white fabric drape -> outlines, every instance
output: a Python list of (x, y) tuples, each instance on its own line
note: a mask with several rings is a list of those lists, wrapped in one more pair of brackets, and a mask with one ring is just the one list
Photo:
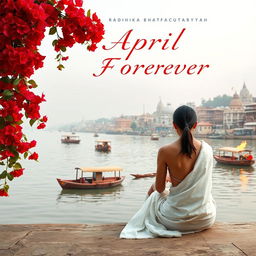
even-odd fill
[(212, 187), (212, 178), (213, 156), (212, 149), (206, 142), (202, 141), (202, 146), (199, 154), (192, 171), (175, 187), (171, 186), (169, 192), (170, 194), (154, 192), (149, 196), (140, 209), (130, 220), (120, 234), (120, 238), (132, 238), (136, 239), (143, 238), (166, 237), (179, 237), (183, 234), (198, 232), (208, 228), (213, 225), (216, 217), (216, 205), (211, 193)]

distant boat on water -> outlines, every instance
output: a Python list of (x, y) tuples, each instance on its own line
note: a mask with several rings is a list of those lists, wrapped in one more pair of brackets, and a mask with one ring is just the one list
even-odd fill
[(98, 133), (94, 133), (94, 137), (99, 137), (99, 134)]
[(80, 139), (78, 135), (74, 135), (74, 133), (71, 134), (73, 135), (62, 135), (61, 138), (61, 142), (65, 144), (78, 144), (80, 143)]
[(111, 141), (105, 140), (98, 140), (96, 141), (95, 142), (95, 150), (99, 152), (104, 152), (106, 153), (111, 152)]
[(209, 137), (207, 138), (212, 139), (223, 139), (223, 135), (219, 134), (212, 134), (207, 136)]
[(154, 133), (151, 135), (151, 140), (159, 140), (159, 135)]

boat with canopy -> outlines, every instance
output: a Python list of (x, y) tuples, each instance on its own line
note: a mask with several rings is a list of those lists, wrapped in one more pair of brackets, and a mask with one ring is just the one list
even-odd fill
[(214, 155), (214, 159), (219, 163), (229, 165), (246, 166), (250, 166), (254, 164), (256, 162), (255, 161), (252, 154), (252, 150), (243, 148), (235, 147), (223, 147), (218, 149), (219, 154)]
[(61, 142), (65, 144), (78, 144), (80, 143), (80, 139), (78, 135), (73, 134), (71, 135), (62, 135), (61, 138)]
[[(114, 187), (120, 185), (123, 181), (125, 177), (126, 176), (121, 176), (121, 171), (123, 171), (123, 169), (117, 166), (104, 166), (102, 167), (79, 167), (75, 168), (76, 172), (76, 176), (74, 180), (57, 179), (58, 182), (60, 186), (64, 189), (98, 189)], [(105, 176), (103, 175), (109, 172), (114, 173), (114, 176)]]
[(103, 152), (107, 153), (111, 151), (111, 141), (107, 140), (98, 140), (96, 141), (95, 142), (95, 150), (99, 152)]

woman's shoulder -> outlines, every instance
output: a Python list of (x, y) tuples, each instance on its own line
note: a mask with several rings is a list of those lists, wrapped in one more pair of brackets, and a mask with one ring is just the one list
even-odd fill
[(163, 146), (159, 149), (159, 153), (164, 154), (174, 154), (174, 155), (178, 153), (176, 152), (180, 152), (180, 145), (178, 141), (175, 141), (171, 143)]

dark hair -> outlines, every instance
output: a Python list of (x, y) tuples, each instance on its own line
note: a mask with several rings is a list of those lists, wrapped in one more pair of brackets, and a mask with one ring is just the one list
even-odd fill
[(191, 107), (183, 105), (176, 109), (173, 115), (173, 123), (175, 123), (183, 132), (181, 138), (181, 153), (191, 157), (192, 153), (195, 152), (196, 154), (196, 149), (193, 143), (193, 138), (190, 130), (194, 125), (197, 121), (197, 119), (196, 112)]

